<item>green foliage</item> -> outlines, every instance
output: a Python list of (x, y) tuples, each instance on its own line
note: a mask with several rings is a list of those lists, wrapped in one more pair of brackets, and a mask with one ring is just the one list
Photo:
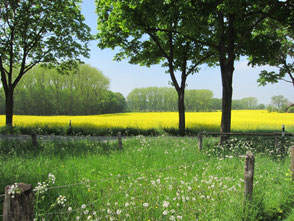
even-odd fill
[[(200, 65), (206, 62), (209, 66), (220, 65), (222, 74), (223, 94), (222, 130), (230, 132), (231, 120), (232, 84), (234, 68), (234, 61), (245, 55), (257, 55), (265, 59), (274, 55), (280, 45), (277, 41), (278, 33), (274, 30), (265, 29), (267, 22), (273, 17), (288, 21), (289, 15), (290, 7), (285, 2), (261, 0), (247, 3), (241, 0), (215, 1), (155, 1), (135, 0), (131, 2), (121, 1), (97, 0), (98, 26), (99, 32), (97, 36), (99, 40), (98, 46), (102, 48), (111, 48), (120, 47), (121, 51), (116, 56), (117, 60), (129, 58), (129, 62), (148, 66), (159, 63), (168, 68), (172, 83), (179, 95), (179, 99), (184, 96), (183, 91), (181, 96), (179, 92), (185, 88), (186, 79), (188, 75), (198, 71)], [(178, 83), (174, 75), (174, 71), (180, 71), (182, 82)]]
[(0, 2), (0, 15), (1, 19), (0, 26), (1, 31), (0, 42), (0, 69), (2, 85), (5, 92), (6, 106), (6, 124), (12, 127), (14, 90), (24, 75), (36, 65), (40, 63), (44, 66), (55, 67), (60, 71), (66, 72), (75, 67), (80, 60), (80, 56), (89, 57), (89, 52), (88, 43), (92, 38), (90, 34), (90, 29), (85, 23), (79, 6), (80, 0), (57, 0), (53, 2), (44, 0), (37, 1), (25, 0), (20, 1), (10, 0)]
[(278, 37), (273, 44), (277, 44), (279, 45), (271, 57), (267, 58), (262, 57), (257, 55), (251, 57), (251, 63), (254, 65), (269, 65), (278, 68), (278, 72), (262, 70), (260, 74), (258, 81), (260, 86), (264, 86), (269, 83), (273, 84), (281, 80), (285, 81), (292, 84), (294, 87), (294, 64), (293, 60), (294, 56), (294, 42), (293, 44), (294, 36), (294, 31), (290, 28), (288, 26), (284, 26), (280, 24), (280, 20), (279, 22), (270, 22), (266, 25), (265, 29), (272, 32), (277, 32)]
[[(109, 91), (109, 79), (104, 76), (102, 72), (88, 65), (79, 65), (76, 70), (72, 70), (68, 74), (62, 75), (55, 69), (48, 69), (37, 66), (28, 72), (28, 75), (25, 75), (15, 90), (15, 113), (22, 115), (83, 115), (124, 112), (126, 104), (124, 97), (120, 94)], [(0, 99), (0, 107), (5, 106), (5, 101)], [(5, 109), (1, 107), (0, 111), (1, 115), (5, 113)]]
[[(79, 6), (80, 1), (58, 0), (53, 3), (45, 0), (35, 1), (24, 0), (20, 1), (9, 0), (7, 1), (1, 1), (0, 5), (1, 11), (1, 28), (6, 34), (1, 36), (0, 44), (1, 54), (1, 71), (4, 76), (9, 75), (13, 67), (19, 67), (20, 71), (18, 76), (20, 77), (33, 66), (41, 62), (44, 64), (56, 65), (65, 62), (72, 66), (74, 61), (79, 55), (88, 56), (89, 51), (87, 43), (91, 38), (90, 33), (90, 29), (84, 22), (84, 18), (81, 13)], [(18, 77), (15, 82), (17, 83)]]
[[(128, 110), (136, 112), (145, 111), (177, 111), (178, 104), (176, 91), (171, 88), (147, 87), (149, 88), (137, 88), (131, 91), (127, 97)], [(213, 98), (213, 93), (209, 90), (185, 90), (185, 110), (189, 112), (200, 111), (204, 112), (207, 111), (221, 110), (222, 101), (221, 99)], [(233, 100), (233, 104), (232, 109), (237, 110), (246, 109), (244, 110), (257, 109), (265, 109), (265, 107), (262, 103), (258, 105), (256, 97), (249, 97), (238, 100)]]
[[(178, 97), (179, 125), (179, 129), (184, 135), (185, 125), (185, 110), (184, 99), (187, 77), (199, 71), (199, 66), (204, 63), (212, 59), (215, 53), (210, 51), (208, 47), (196, 41), (189, 39), (182, 35), (182, 30), (185, 26), (182, 9), (187, 10), (189, 4), (185, 1), (145, 1), (137, 0), (130, 2), (122, 0), (113, 1), (105, 0), (96, 0), (97, 6), (96, 10), (98, 17), (98, 30), (97, 39), (99, 40), (98, 45), (101, 48), (112, 48), (120, 47), (120, 51), (115, 56), (115, 60), (119, 61), (123, 59), (128, 59), (129, 63), (143, 65), (148, 67), (155, 64), (160, 64), (164, 67), (166, 67), (171, 79), (171, 84), (176, 90)], [(202, 28), (206, 30), (210, 27), (204, 26)], [(176, 76), (177, 71), (181, 77)]]
[(287, 111), (289, 104), (289, 103), (288, 99), (281, 95), (277, 95), (279, 96), (273, 96), (271, 99), (271, 105), (268, 106), (268, 110), (272, 111), (283, 112)]
[(294, 106), (290, 107), (287, 111), (289, 113), (294, 113)]

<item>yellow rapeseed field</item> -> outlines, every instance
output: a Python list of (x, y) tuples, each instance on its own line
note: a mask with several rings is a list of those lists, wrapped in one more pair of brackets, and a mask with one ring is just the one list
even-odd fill
[[(150, 112), (146, 113), (131, 113), (109, 114), (90, 116), (28, 116), (14, 115), (14, 125), (22, 127), (64, 127), (68, 126), (70, 121), (71, 121), (72, 126), (95, 128), (138, 128), (142, 129), (161, 128), (177, 128), (178, 124), (178, 112)], [(282, 125), (286, 125), (286, 131), (294, 131), (294, 113), (271, 113), (265, 110), (239, 110), (237, 111), (232, 111), (232, 130), (240, 130), (244, 131), (253, 130), (281, 130)], [(215, 129), (219, 128), (221, 119), (221, 112), (190, 112), (186, 114), (186, 128), (197, 128), (201, 129), (205, 128), (208, 132), (211, 129)], [(0, 126), (4, 126), (5, 122), (5, 116), (1, 115), (0, 118)]]

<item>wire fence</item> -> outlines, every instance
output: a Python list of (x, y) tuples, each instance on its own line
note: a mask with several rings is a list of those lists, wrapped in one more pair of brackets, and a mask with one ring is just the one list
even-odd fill
[[(123, 179), (137, 176), (139, 177), (143, 176), (147, 174), (155, 174), (159, 172), (163, 172), (170, 171), (176, 169), (185, 169), (191, 168), (197, 165), (210, 162), (210, 160), (200, 160), (196, 162), (179, 165), (173, 166), (169, 165), (163, 168), (156, 169), (152, 170), (148, 170), (140, 172), (122, 175), (113, 176), (99, 179), (95, 180), (90, 180), (67, 184), (56, 186), (48, 187), (47, 190), (53, 190), (71, 188), (76, 186), (87, 185), (97, 183), (102, 183), (106, 181)], [(132, 188), (128, 187), (123, 190), (112, 192), (109, 194), (112, 196), (126, 193), (126, 191), (133, 192), (133, 194), (136, 194), (138, 189), (138, 192), (145, 194), (139, 195), (133, 196), (138, 202), (141, 197), (143, 199), (149, 192), (144, 190), (149, 190), (152, 186), (149, 182), (149, 186), (147, 184), (143, 187), (140, 186)], [(66, 211), (46, 213), (40, 214), (40, 217), (43, 216), (47, 217), (50, 216), (63, 215), (82, 212), (81, 208), (76, 209), (71, 209), (70, 211)], [(99, 202), (100, 209), (108, 209), (107, 205), (102, 205), (101, 199), (94, 200), (88, 204), (84, 204), (85, 208), (92, 207)], [(159, 206), (162, 202), (162, 199), (158, 199), (153, 201), (153, 207)], [(134, 210), (139, 208), (144, 209), (144, 204), (143, 206), (142, 201), (140, 205), (135, 205), (129, 210)], [(187, 212), (198, 212), (194, 210), (196, 208), (185, 208), (184, 210), (187, 214)], [(117, 212), (127, 207), (123, 206), (117, 206), (116, 208)], [(177, 180), (168, 184), (171, 185), (179, 184), (181, 181)], [(244, 155), (241, 155), (233, 157), (241, 159), (247, 156)], [(5, 194), (1, 194), (0, 197), (1, 198), (5, 197)], [(104, 198), (109, 197), (107, 194)], [(166, 185), (164, 188), (168, 188)], [(1, 214), (0, 217), (4, 217)], [(181, 210), (184, 211), (182, 207)], [(38, 214), (35, 216), (39, 216)]]
[[(174, 170), (174, 169), (179, 170), (186, 170), (192, 168), (197, 165), (204, 163), (208, 163), (210, 160), (199, 160), (199, 161), (191, 163), (174, 166), (168, 166), (164, 168), (157, 169), (144, 171), (136, 173), (123, 175), (113, 176), (101, 179), (95, 180), (84, 181), (75, 183), (56, 186), (48, 187), (47, 191), (52, 190), (70, 188), (77, 186), (83, 185), (87, 185), (95, 183), (100, 183), (111, 180), (117, 180), (132, 177), (138, 176), (139, 178), (147, 174), (151, 174), (151, 175), (155, 174), (159, 172), (164, 172)], [(132, 188), (127, 188), (115, 192), (111, 192), (110, 195), (112, 197), (116, 195), (123, 194), (127, 192), (132, 192), (133, 196), (133, 200), (138, 202), (142, 201), (150, 191), (146, 191), (153, 187), (150, 181), (147, 186), (146, 182), (143, 187), (139, 186)], [(59, 216), (68, 214), (79, 213), (83, 213), (83, 210), (80, 208), (76, 209), (71, 209), (70, 211), (52, 212), (50, 213), (36, 214), (36, 217), (42, 217)], [(109, 194), (96, 200), (94, 200), (88, 204), (83, 206), (86, 208), (94, 207), (97, 203), (99, 204), (100, 214), (102, 214), (108, 207), (101, 202), (109, 197)], [(115, 209), (118, 214), (121, 210), (128, 211), (128, 210), (133, 211), (140, 208), (145, 209), (143, 204), (141, 202), (140, 205), (133, 205), (130, 209), (125, 206), (116, 206)], [(152, 209), (160, 207), (162, 203), (162, 199), (152, 200)], [(177, 185), (181, 182), (179, 180), (175, 180), (172, 182), (167, 183), (170, 185)], [(189, 208), (185, 208), (186, 212), (194, 210), (186, 210)], [(164, 186), (163, 188), (168, 189), (168, 186)], [(143, 194), (138, 196), (137, 192)], [(240, 156), (238, 157), (242, 158), (245, 156)], [(160, 191), (157, 190), (159, 195)], [(4, 194), (0, 196), (6, 196)], [(183, 208), (180, 209), (183, 211)], [(151, 208), (149, 205), (149, 209)]]
[[(79, 185), (83, 185), (93, 183), (102, 182), (115, 179), (118, 179), (130, 177), (139, 176), (143, 174), (153, 173), (166, 171), (182, 167), (186, 167), (194, 165), (196, 165), (196, 163), (189, 163), (191, 164), (185, 164), (178, 166), (169, 166), (165, 168), (158, 169), (136, 173), (124, 175), (115, 176), (101, 179), (91, 181), (87, 181), (71, 184), (67, 184), (54, 187), (49, 187), (48, 190), (53, 189), (57, 189), (70, 187)], [(197, 162), (197, 164), (200, 163), (207, 162), (209, 161), (201, 161)]]
[[(192, 163), (184, 164), (176, 166), (170, 166), (170, 165), (165, 168), (163, 168), (151, 170), (144, 171), (136, 173), (123, 175), (113, 176), (101, 179), (96, 180), (92, 180), (86, 181), (70, 184), (66, 184), (58, 186), (50, 187), (46, 188), (49, 190), (54, 189), (58, 189), (71, 187), (81, 185), (85, 185), (93, 183), (103, 182), (105, 181), (119, 179), (137, 176), (139, 176), (143, 174), (150, 174), (158, 172), (168, 171), (173, 169), (177, 169), (194, 166), (200, 164), (200, 163), (209, 162), (209, 160), (203, 160)], [(234, 158), (244, 158), (247, 156), (245, 155), (239, 155)]]

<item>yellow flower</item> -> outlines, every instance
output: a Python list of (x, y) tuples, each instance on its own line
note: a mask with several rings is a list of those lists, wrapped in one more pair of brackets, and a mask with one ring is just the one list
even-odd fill
[[(142, 129), (161, 128), (178, 128), (178, 112), (152, 112), (150, 113), (131, 113), (109, 114), (86, 116), (32, 116), (14, 115), (14, 124), (23, 127), (35, 127), (39, 128), (46, 127), (52, 128), (57, 127), (68, 127), (70, 120), (73, 127), (98, 128), (125, 128), (129, 127)], [(282, 125), (286, 125), (286, 131), (294, 131), (294, 114), (290, 113), (270, 113), (265, 110), (232, 110), (232, 130), (274, 130), (281, 131)], [(199, 128), (200, 130), (204, 129), (208, 131), (214, 129), (219, 129), (221, 118), (221, 112), (186, 112), (186, 124), (187, 128)], [(0, 125), (5, 126), (5, 115), (0, 115)]]

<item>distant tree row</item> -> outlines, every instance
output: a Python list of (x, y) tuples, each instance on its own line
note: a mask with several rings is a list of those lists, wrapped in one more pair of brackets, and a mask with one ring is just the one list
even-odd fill
[[(147, 88), (137, 88), (130, 92), (127, 98), (127, 104), (130, 111), (178, 111), (178, 99), (176, 91), (172, 88), (162, 87), (149, 87)], [(217, 98), (213, 98), (213, 92), (209, 90), (185, 90), (185, 110), (190, 112), (203, 111), (203, 112), (208, 111), (221, 110), (222, 104), (222, 100)], [(265, 109), (265, 105), (259, 104), (255, 97), (249, 97), (238, 100), (233, 100), (233, 109)]]
[[(56, 69), (46, 69), (38, 66), (31, 70), (29, 74), (24, 76), (15, 90), (15, 114), (34, 115), (89, 115), (122, 112), (125, 110), (126, 104), (125, 98), (119, 93), (114, 93), (109, 90), (109, 79), (104, 76), (101, 71), (88, 65), (79, 65), (77, 70), (71, 72), (65, 75), (58, 73)], [(1, 90), (0, 113), (5, 114), (5, 102), (3, 90)]]

